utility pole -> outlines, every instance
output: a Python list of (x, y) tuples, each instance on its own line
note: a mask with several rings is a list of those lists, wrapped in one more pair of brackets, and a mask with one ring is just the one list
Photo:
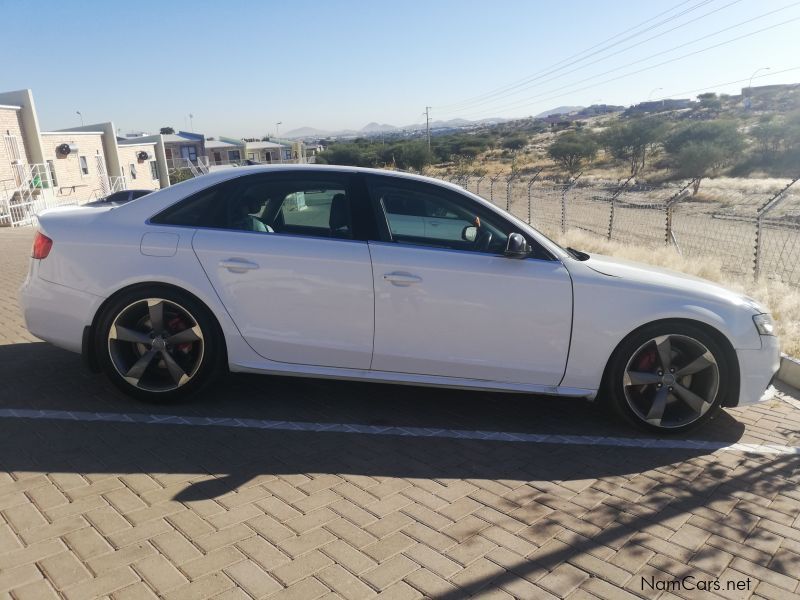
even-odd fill
[(426, 105), (425, 109), (426, 121), (426, 132), (428, 148), (429, 152), (431, 151), (431, 147), (430, 124), (430, 111), (431, 107)]

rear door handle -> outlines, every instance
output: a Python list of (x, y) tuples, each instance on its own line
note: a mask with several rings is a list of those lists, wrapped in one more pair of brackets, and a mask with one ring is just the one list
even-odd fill
[(240, 258), (230, 258), (219, 261), (219, 265), (221, 268), (225, 268), (232, 272), (239, 273), (243, 273), (250, 270), (259, 269), (259, 264)]
[(423, 278), (412, 274), (404, 272), (392, 272), (384, 274), (384, 280), (391, 282), (393, 285), (402, 286), (407, 286), (412, 284), (421, 282)]

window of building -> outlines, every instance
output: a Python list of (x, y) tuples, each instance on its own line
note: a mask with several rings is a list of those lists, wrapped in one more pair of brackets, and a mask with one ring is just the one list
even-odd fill
[(151, 178), (156, 181), (159, 177), (158, 171), (158, 167), (156, 161), (150, 161), (150, 166)]
[(53, 160), (47, 160), (47, 167), (50, 179), (52, 183), (53, 188), (58, 187), (58, 181), (56, 173), (55, 164)]
[(3, 136), (6, 149), (8, 155), (11, 161), (21, 160), (21, 154), (19, 142), (17, 136), (12, 134), (8, 134)]
[(237, 161), (241, 160), (240, 150), (231, 150), (233, 151), (228, 151), (228, 157), (229, 161)]
[(132, 180), (135, 180), (137, 178), (137, 174), (136, 167), (134, 163), (130, 163), (132, 164), (129, 164), (129, 169), (130, 175)]
[(248, 156), (248, 159), (253, 160), (257, 159), (256, 158), (256, 156), (254, 152), (249, 152), (247, 156)]
[(181, 146), (181, 154), (182, 158), (187, 159), (191, 161), (197, 161), (197, 148), (193, 145), (189, 146)]
[(88, 163), (86, 156), (79, 156), (79, 160), (80, 168), (82, 176), (88, 175), (89, 174), (89, 170)]

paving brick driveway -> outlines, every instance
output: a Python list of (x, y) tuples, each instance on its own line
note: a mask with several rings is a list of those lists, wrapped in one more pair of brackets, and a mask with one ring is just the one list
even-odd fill
[[(115, 392), (101, 377), (83, 371), (79, 357), (34, 340), (23, 328), (16, 299), (29, 254), (31, 231), (0, 230), (0, 409), (19, 408), (72, 412), (78, 419), (0, 417), (0, 597), (5, 598), (251, 598), (466, 598), (711, 598), (797, 598), (800, 569), (800, 455), (695, 447), (630, 447), (574, 443), (576, 437), (542, 437), (539, 443), (292, 430), (233, 427), (88, 420), (79, 415), (97, 411), (282, 421), (519, 432), (563, 436), (637, 436), (582, 401), (272, 377), (233, 376), (188, 404), (168, 407), (142, 406)], [(800, 410), (778, 398), (755, 408), (727, 411), (689, 439), (800, 447)], [(712, 587), (708, 592), (680, 588), (673, 582), (687, 575), (686, 587)]]

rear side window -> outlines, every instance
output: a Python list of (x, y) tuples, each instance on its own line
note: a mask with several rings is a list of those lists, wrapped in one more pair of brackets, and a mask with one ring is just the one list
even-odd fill
[(151, 219), (151, 223), (169, 225), (176, 225), (194, 227), (214, 227), (215, 216), (224, 197), (225, 192), (230, 186), (222, 184), (201, 191), (166, 209)]
[(346, 174), (310, 172), (296, 175), (283, 173), (242, 177), (200, 192), (167, 209), (151, 219), (151, 223), (197, 227), (208, 227), (273, 235), (302, 235), (318, 237), (346, 239), (367, 239), (374, 231), (374, 222), (365, 193), (354, 193), (351, 178)]
[(129, 191), (122, 191), (120, 192), (116, 192), (106, 197), (105, 202), (126, 202), (129, 198)]

